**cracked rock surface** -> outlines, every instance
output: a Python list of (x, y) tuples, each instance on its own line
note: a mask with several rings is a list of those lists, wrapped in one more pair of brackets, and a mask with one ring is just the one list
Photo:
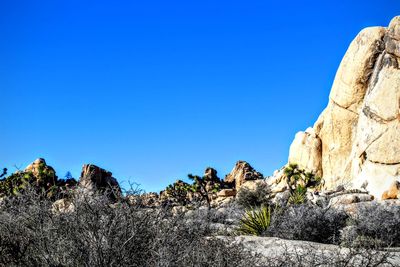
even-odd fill
[[(322, 174), (327, 189), (332, 189), (340, 185), (356, 188), (365, 187), (377, 199), (381, 199), (383, 194), (395, 181), (399, 180), (400, 170), (400, 44), (400, 16), (392, 19), (388, 27), (370, 27), (361, 31), (350, 45), (338, 69), (331, 91), (328, 105), (322, 113), (313, 128), (312, 142), (308, 141), (299, 142), (299, 136), (293, 143), (289, 157), (289, 162), (299, 161), (300, 167)], [(310, 135), (305, 132), (297, 135), (301, 136)]]

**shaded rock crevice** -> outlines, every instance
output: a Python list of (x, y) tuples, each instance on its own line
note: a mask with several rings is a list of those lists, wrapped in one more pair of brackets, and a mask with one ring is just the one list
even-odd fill
[[(358, 113), (357, 112), (350, 109), (350, 107), (351, 105), (347, 107), (345, 106), (343, 106), (336, 102), (332, 99), (330, 100), (332, 104), (338, 107), (354, 114), (358, 116), (360, 114)], [(356, 104), (354, 103), (353, 103), (351, 104)]]
[(377, 114), (378, 113), (373, 111), (370, 109), (372, 108), (367, 105), (365, 105), (362, 110), (363, 114), (370, 119), (371, 119), (377, 122), (377, 123), (384, 124), (391, 122), (399, 118), (398, 117), (398, 116), (393, 117), (389, 117), (388, 119), (383, 118)]

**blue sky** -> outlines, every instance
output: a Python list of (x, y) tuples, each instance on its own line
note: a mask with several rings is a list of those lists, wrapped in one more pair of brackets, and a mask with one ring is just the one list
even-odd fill
[(392, 17), (400, 14), (399, 0), (307, 1), (87, 1), (15, 1), (1, 0), (0, 5), (0, 97), (1, 101), (0, 164), (14, 171), (14, 165), (23, 168), (37, 157), (44, 157), (61, 177), (69, 170), (77, 178), (83, 163), (93, 163), (109, 170), (125, 185), (127, 181), (139, 182), (146, 191), (159, 191), (174, 180), (185, 178), (188, 173), (201, 174), (206, 167), (211, 166), (217, 169), (221, 178), (231, 170), (237, 160), (246, 160), (266, 176), (286, 163), (290, 144), (296, 132), (311, 126), (327, 103), (330, 89), (337, 68), (350, 42), (361, 29), (368, 26), (387, 25)]

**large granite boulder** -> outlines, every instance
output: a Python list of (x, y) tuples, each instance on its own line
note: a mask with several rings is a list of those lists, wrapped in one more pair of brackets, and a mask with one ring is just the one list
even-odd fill
[(239, 190), (242, 185), (247, 181), (257, 180), (259, 179), (263, 179), (263, 175), (255, 170), (250, 164), (244, 161), (238, 161), (235, 166), (231, 173), (226, 176), (224, 180), (225, 183), (229, 184), (233, 184), (236, 190)]
[(298, 134), (293, 142), (288, 162), (294, 162), (307, 169), (314, 172), (320, 171), (325, 182), (326, 189), (332, 189), (340, 185), (350, 188), (366, 188), (376, 199), (381, 199), (384, 192), (389, 189), (394, 182), (399, 180), (400, 170), (400, 67), (400, 17), (395, 17), (391, 22), (388, 28), (380, 27), (373, 27), (362, 30), (351, 44), (346, 53), (337, 72), (332, 88), (327, 108), (323, 111), (312, 130)]

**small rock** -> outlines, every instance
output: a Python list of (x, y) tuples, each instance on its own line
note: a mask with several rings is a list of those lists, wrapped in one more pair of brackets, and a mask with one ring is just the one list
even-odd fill
[(52, 211), (55, 213), (70, 213), (74, 211), (75, 210), (75, 206), (74, 205), (70, 200), (66, 199), (59, 199), (52, 204)]
[(400, 193), (400, 183), (399, 181), (395, 181), (390, 187), (388, 190), (384, 192), (382, 196), (382, 200), (397, 199), (399, 199)]
[(219, 196), (217, 197), (232, 197), (236, 196), (237, 192), (235, 189), (225, 189), (221, 190), (220, 193), (219, 191), (217, 195)]
[(374, 200), (374, 198), (373, 196), (368, 194), (363, 194), (358, 193), (354, 194), (346, 194), (337, 196), (330, 199), (329, 206), (347, 205), (350, 204), (362, 202), (368, 202)]

